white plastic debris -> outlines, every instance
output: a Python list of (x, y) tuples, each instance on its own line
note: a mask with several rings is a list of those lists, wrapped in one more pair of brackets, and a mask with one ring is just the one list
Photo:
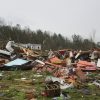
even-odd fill
[(53, 81), (51, 82), (59, 82), (60, 84), (64, 84), (64, 79), (62, 79), (55, 77), (51, 76), (47, 76), (45, 80), (46, 83)]
[(6, 46), (6, 49), (10, 52), (12, 53), (14, 50), (12, 47), (14, 43), (14, 41), (9, 41)]
[(93, 84), (99, 87), (100, 87), (100, 81), (94, 81)]
[(73, 88), (74, 87), (73, 83), (69, 84), (64, 83), (66, 84), (61, 84), (60, 87), (62, 90), (65, 89), (69, 88)]
[(97, 66), (98, 67), (100, 67), (100, 59), (98, 59)]

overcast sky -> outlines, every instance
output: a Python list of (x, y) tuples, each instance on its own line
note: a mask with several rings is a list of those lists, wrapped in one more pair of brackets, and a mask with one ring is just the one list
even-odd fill
[(93, 32), (95, 33), (94, 38), (95, 41), (100, 41), (99, 38), (100, 40), (100, 0), (0, 0), (0, 17), (4, 18), (5, 19), (7, 23), (12, 24), (12, 25), (19, 24), (22, 26), (27, 26), (34, 30), (40, 29), (44, 31), (45, 30), (62, 34), (64, 36), (71, 37), (71, 35), (75, 33), (81, 35), (85, 38), (90, 38), (88, 37), (93, 36)]

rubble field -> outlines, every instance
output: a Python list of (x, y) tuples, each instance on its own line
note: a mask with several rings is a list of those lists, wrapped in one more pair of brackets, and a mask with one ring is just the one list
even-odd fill
[[(48, 97), (44, 95), (43, 94), (43, 93), (45, 89), (45, 83), (44, 81), (46, 77), (50, 75), (50, 73), (38, 73), (31, 71), (1, 71), (2, 75), (0, 78), (0, 100), (52, 100), (52, 97)], [(74, 88), (68, 88), (64, 90), (70, 97), (70, 99), (68, 100), (100, 100), (100, 89), (99, 87), (95, 85), (90, 82), (82, 84), (80, 84), (80, 87)], [(100, 73), (99, 75), (98, 72), (96, 73), (91, 73), (89, 77), (94, 79), (98, 77), (100, 77)], [(57, 100), (61, 100), (63, 99), (59, 99)]]
[[(53, 51), (51, 49), (47, 51), (36, 51), (29, 48), (25, 48), (18, 44), (17, 44), (13, 41), (9, 41), (6, 46), (6, 50), (0, 50), (0, 100), (100, 100), (100, 49), (96, 49), (85, 51), (77, 50), (68, 50), (68, 49)], [(12, 48), (15, 46), (17, 48)], [(13, 47), (12, 45), (13, 42)]]

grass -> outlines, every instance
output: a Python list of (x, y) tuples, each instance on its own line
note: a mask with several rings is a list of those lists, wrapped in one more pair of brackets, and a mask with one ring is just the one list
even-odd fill
[[(38, 100), (52, 100), (52, 99), (41, 95), (41, 94), (44, 90), (45, 89), (45, 85), (44, 81), (46, 76), (51, 74), (49, 73), (41, 73), (42, 76), (38, 77), (36, 77), (37, 73), (32, 71), (19, 71), (21, 70), (17, 71), (16, 70), (14, 71), (6, 71), (0, 72), (3, 76), (0, 79), (1, 79), (0, 82), (0, 100), (30, 100), (27, 98), (31, 98), (32, 97), (37, 99)], [(86, 82), (87, 88), (91, 93), (90, 95), (86, 95), (80, 92), (79, 89), (73, 88), (75, 89), (66, 89), (67, 93), (69, 94), (71, 98), (70, 100), (100, 100), (100, 88), (99, 88), (94, 85), (90, 85), (87, 83)], [(94, 75), (90, 75), (91, 78), (91, 76), (94, 77), (98, 75), (99, 74), (92, 74)], [(27, 81), (25, 81), (21, 78), (26, 78)], [(32, 92), (32, 95), (28, 94), (25, 94), (27, 93), (25, 92), (30, 93)]]

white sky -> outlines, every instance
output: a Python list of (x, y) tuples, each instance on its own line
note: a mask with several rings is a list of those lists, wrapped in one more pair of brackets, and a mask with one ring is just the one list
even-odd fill
[(62, 34), (64, 36), (71, 37), (71, 35), (75, 33), (80, 35), (84, 38), (88, 38), (91, 36), (93, 36), (93, 31), (96, 30), (94, 40), (96, 41), (100, 41), (99, 38), (100, 40), (100, 0), (0, 0), (0, 17), (4, 18), (7, 22), (8, 23), (15, 25), (15, 24), (19, 24), (22, 26), (28, 26), (33, 30), (41, 29), (41, 30), (45, 31), (45, 30)]

